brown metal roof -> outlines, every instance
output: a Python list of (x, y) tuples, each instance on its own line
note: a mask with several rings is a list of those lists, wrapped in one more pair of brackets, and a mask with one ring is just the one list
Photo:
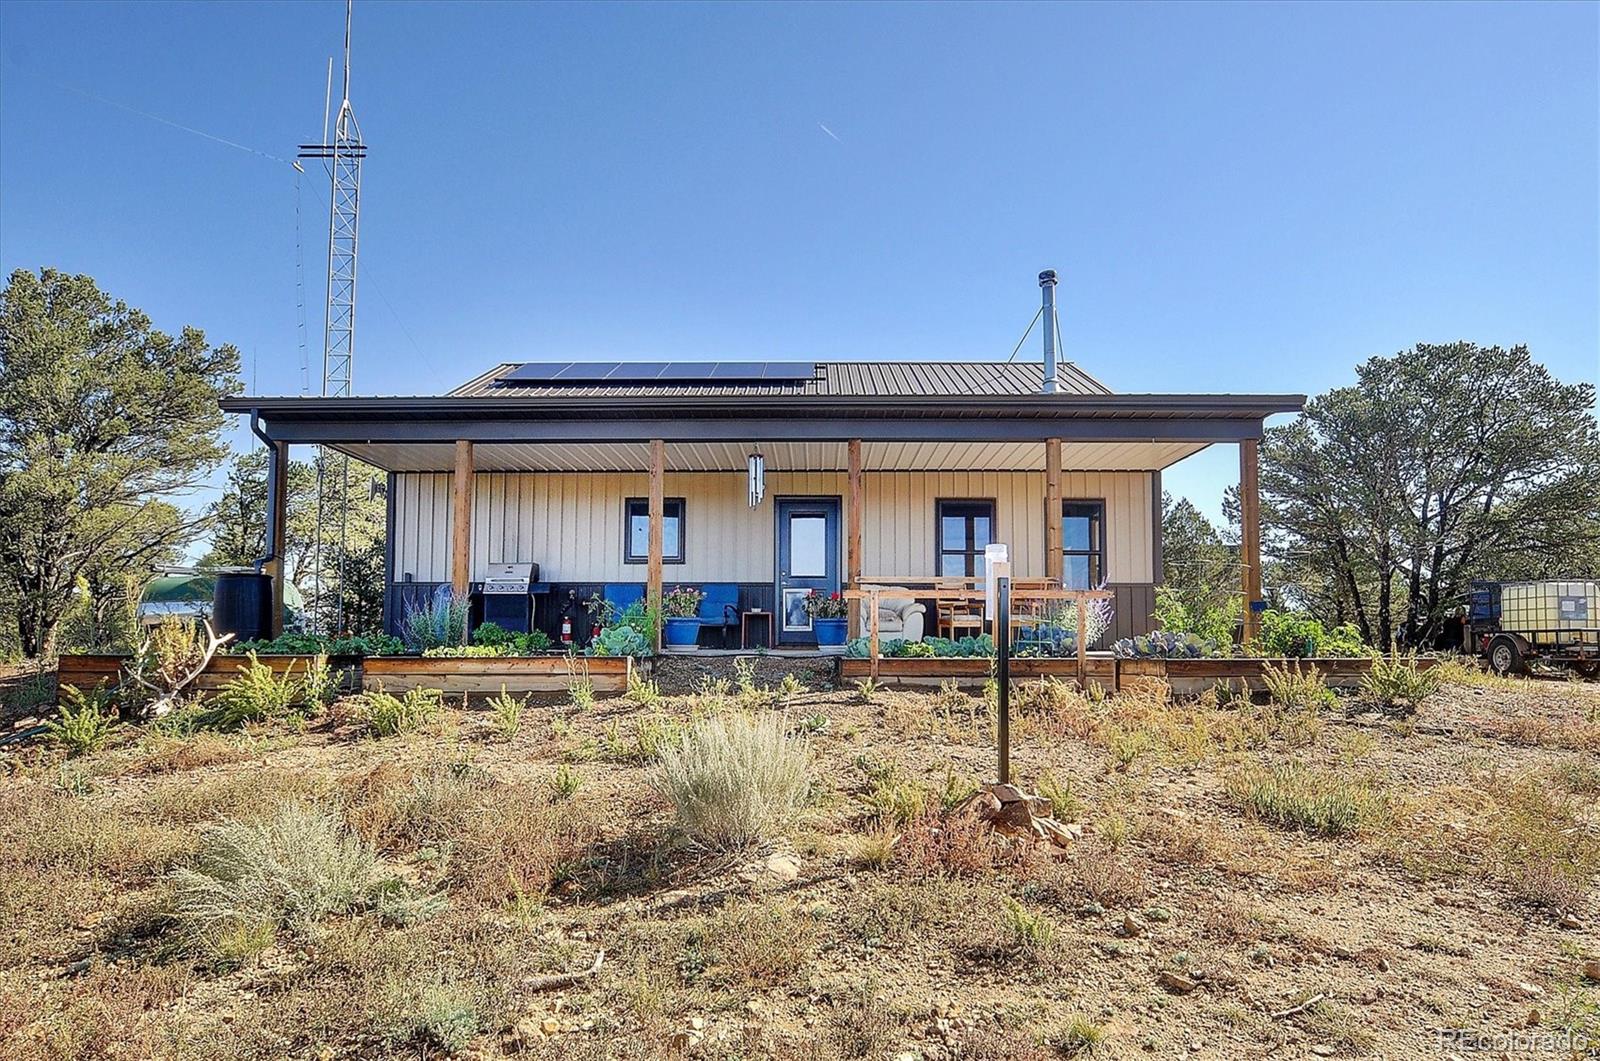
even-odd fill
[[(449, 397), (548, 397), (595, 398), (735, 396), (766, 397), (999, 397), (1039, 395), (1044, 377), (1042, 365), (1035, 362), (959, 362), (937, 361), (903, 362), (836, 361), (816, 363), (816, 378), (806, 382), (636, 384), (607, 386), (557, 385), (540, 382), (500, 382), (521, 363), (504, 363), (449, 392)], [(1068, 361), (1057, 366), (1058, 393), (1073, 395), (1110, 395), (1112, 391)]]

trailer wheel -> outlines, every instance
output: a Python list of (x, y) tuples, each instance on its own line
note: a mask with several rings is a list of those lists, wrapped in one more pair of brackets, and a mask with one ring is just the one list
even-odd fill
[(1600, 661), (1590, 660), (1576, 661), (1573, 666), (1579, 675), (1586, 679), (1593, 679), (1600, 675)]
[(1514, 638), (1502, 634), (1491, 639), (1487, 651), (1487, 657), (1491, 668), (1496, 674), (1503, 675), (1521, 672), (1525, 667), (1521, 647)]

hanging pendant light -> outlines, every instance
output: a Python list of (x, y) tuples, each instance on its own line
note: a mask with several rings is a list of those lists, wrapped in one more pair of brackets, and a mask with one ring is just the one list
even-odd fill
[(759, 450), (748, 455), (747, 463), (748, 485), (748, 498), (749, 506), (753, 509), (759, 507), (765, 492), (765, 462), (764, 457)]

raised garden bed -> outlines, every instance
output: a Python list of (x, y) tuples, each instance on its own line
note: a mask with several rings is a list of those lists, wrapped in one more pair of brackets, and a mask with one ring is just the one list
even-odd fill
[(496, 694), (503, 688), (512, 693), (564, 691), (573, 680), (588, 676), (596, 692), (613, 693), (626, 691), (636, 662), (630, 657), (598, 657), (553, 655), (521, 657), (371, 657), (364, 661), (361, 673), (362, 688), (400, 692), (416, 686), (441, 690), (446, 693)]
[[(375, 689), (380, 685), (392, 693), (418, 686), (439, 689), (447, 693), (498, 693), (502, 687), (513, 693), (563, 691), (574, 678), (588, 676), (599, 693), (625, 692), (637, 662), (627, 657), (595, 657), (553, 655), (532, 657), (419, 657), (413, 656), (329, 657), (330, 666), (344, 673), (346, 689)], [(86, 691), (103, 681), (112, 686), (122, 683), (128, 655), (67, 655), (58, 660), (58, 681)], [(246, 656), (218, 654), (188, 688), (201, 695), (214, 694), (249, 662)], [(257, 660), (277, 674), (303, 675), (316, 657), (300, 655), (260, 655)]]
[[(1154, 678), (1166, 681), (1177, 695), (1200, 694), (1220, 681), (1258, 691), (1265, 688), (1263, 675), (1266, 665), (1290, 666), (1298, 662), (1300, 666), (1317, 670), (1331, 688), (1354, 689), (1371, 669), (1372, 657), (1309, 658), (1300, 660), (1249, 658), (1157, 659), (1118, 659), (1106, 653), (1090, 653), (1085, 662), (1087, 679), (1098, 683), (1108, 691), (1117, 691), (1132, 679)], [(953, 678), (963, 684), (981, 684), (992, 675), (992, 660), (985, 658), (953, 657), (882, 658), (878, 662), (878, 680), (892, 684), (934, 685)], [(1013, 680), (1036, 679), (1050, 674), (1065, 679), (1079, 676), (1076, 658), (1014, 658), (1010, 665)], [(841, 678), (848, 680), (864, 679), (871, 674), (871, 661), (864, 658), (846, 658), (841, 661)], [(1437, 660), (1423, 656), (1416, 661), (1420, 670), (1433, 666)]]
[[(124, 669), (132, 657), (127, 655), (108, 654), (104, 655), (63, 655), (58, 661), (58, 684), (70, 684), (86, 692), (102, 681), (109, 685), (119, 685), (124, 679)], [(248, 656), (219, 654), (210, 661), (206, 668), (187, 688), (192, 692), (213, 693), (238, 675), (239, 671), (249, 663)], [(316, 657), (306, 655), (274, 655), (258, 657), (260, 663), (280, 675), (290, 671), (297, 675), (303, 675)], [(350, 671), (361, 665), (358, 657), (329, 657), (329, 664), (336, 671)]]

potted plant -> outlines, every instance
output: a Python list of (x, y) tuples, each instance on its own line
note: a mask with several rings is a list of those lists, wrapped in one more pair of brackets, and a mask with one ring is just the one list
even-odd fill
[(663, 637), (667, 648), (679, 650), (690, 650), (696, 648), (701, 625), (699, 618), (699, 609), (705, 594), (699, 588), (678, 586), (663, 595), (662, 608), (664, 619)]
[(824, 595), (813, 589), (805, 599), (805, 608), (813, 623), (813, 628), (819, 648), (830, 649), (842, 648), (846, 641), (848, 604), (839, 592)]

